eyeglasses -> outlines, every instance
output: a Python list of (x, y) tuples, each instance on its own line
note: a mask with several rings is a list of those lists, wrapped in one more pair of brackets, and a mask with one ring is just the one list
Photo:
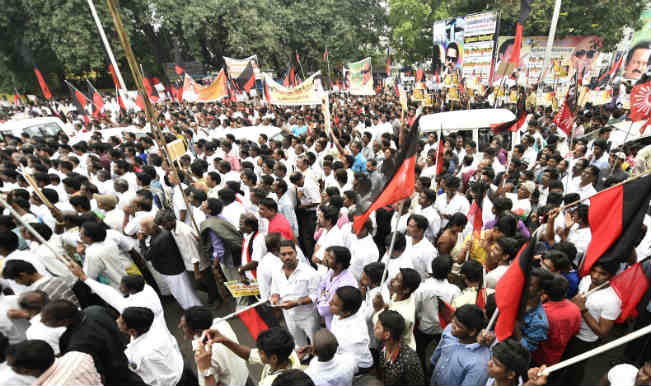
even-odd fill
[(587, 51), (583, 49), (582, 49), (575, 52), (575, 57), (580, 57), (578, 58), (585, 56), (590, 59), (592, 59), (594, 56), (596, 52), (595, 50), (591, 50)]
[(452, 62), (456, 62), (457, 61), (457, 57), (446, 56), (446, 61)]

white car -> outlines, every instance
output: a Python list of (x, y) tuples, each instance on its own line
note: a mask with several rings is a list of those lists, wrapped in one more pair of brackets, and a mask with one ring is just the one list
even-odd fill
[(42, 117), (38, 118), (12, 119), (0, 125), (0, 138), (4, 138), (4, 135), (9, 134), (19, 138), (24, 134), (28, 134), (30, 138), (48, 135), (55, 136), (62, 132), (69, 136), (73, 134), (63, 122), (57, 117)]

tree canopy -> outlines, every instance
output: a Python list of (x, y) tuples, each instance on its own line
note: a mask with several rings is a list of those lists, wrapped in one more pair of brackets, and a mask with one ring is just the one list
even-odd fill
[[(262, 69), (282, 73), (298, 52), (305, 73), (327, 69), (321, 58), (327, 46), (332, 72), (338, 70), (344, 62), (358, 60), (369, 55), (380, 61), (386, 60), (386, 43), (390, 45), (393, 62), (414, 63), (428, 60), (431, 56), (431, 32), (433, 22), (449, 16), (460, 16), (489, 9), (497, 9), (502, 15), (500, 34), (513, 35), (519, 14), (520, 0), (503, 0), (499, 2), (487, 2), (483, 0), (386, 0), (247, 0), (120, 0), (121, 14), (137, 58), (147, 73), (164, 78), (163, 62), (198, 61), (211, 71), (218, 71), (223, 64), (223, 56), (239, 58), (257, 54)], [(5, 0), (0, 19), (0, 29), (4, 38), (0, 42), (0, 89), (38, 93), (38, 86), (32, 70), (38, 66), (53, 92), (62, 92), (63, 79), (93, 78), (99, 88), (112, 88), (112, 83), (107, 69), (109, 62), (86, 0)], [(632, 0), (565, 0), (563, 4), (557, 31), (558, 38), (568, 35), (600, 35), (604, 40), (603, 50), (612, 49), (622, 36), (622, 26), (627, 25), (635, 28), (645, 3)], [(525, 23), (524, 35), (547, 35), (555, 0), (531, 0), (532, 11)], [(126, 81), (130, 85), (131, 79), (105, 0), (95, 0), (96, 8)]]

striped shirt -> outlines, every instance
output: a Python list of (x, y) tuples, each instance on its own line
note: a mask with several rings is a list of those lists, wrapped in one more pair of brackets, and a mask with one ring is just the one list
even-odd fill
[(80, 307), (80, 303), (72, 289), (71, 284), (65, 280), (60, 278), (47, 276), (43, 276), (30, 285), (29, 290), (39, 290), (45, 292), (48, 296), (50, 300), (64, 299), (70, 301), (78, 307)]
[(88, 354), (75, 351), (71, 351), (56, 360), (32, 385), (58, 385), (71, 385), (100, 386), (103, 384), (101, 378), (96, 369), (93, 358)]

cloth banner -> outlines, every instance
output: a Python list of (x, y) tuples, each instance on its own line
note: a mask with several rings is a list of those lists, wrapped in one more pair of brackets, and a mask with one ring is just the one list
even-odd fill
[(256, 77), (260, 72), (257, 62), (257, 55), (253, 55), (249, 57), (244, 59), (237, 59), (225, 57), (224, 58), (226, 69), (231, 79), (237, 79), (240, 75), (245, 69), (250, 61), (252, 62), (252, 66)]
[(195, 90), (197, 94), (197, 98), (196, 102), (204, 103), (217, 101), (228, 95), (226, 75), (223, 68), (219, 73), (216, 79), (209, 85)]
[(292, 106), (309, 105), (321, 105), (323, 90), (320, 77), (320, 72), (317, 72), (295, 87), (289, 88), (283, 86), (272, 79), (270, 75), (265, 75), (266, 82), (269, 92), (269, 100), (272, 105)]
[(347, 63), (344, 69), (345, 78), (345, 82), (347, 85), (351, 95), (375, 95), (375, 91), (373, 87), (372, 60), (368, 57), (360, 61), (352, 63)]

